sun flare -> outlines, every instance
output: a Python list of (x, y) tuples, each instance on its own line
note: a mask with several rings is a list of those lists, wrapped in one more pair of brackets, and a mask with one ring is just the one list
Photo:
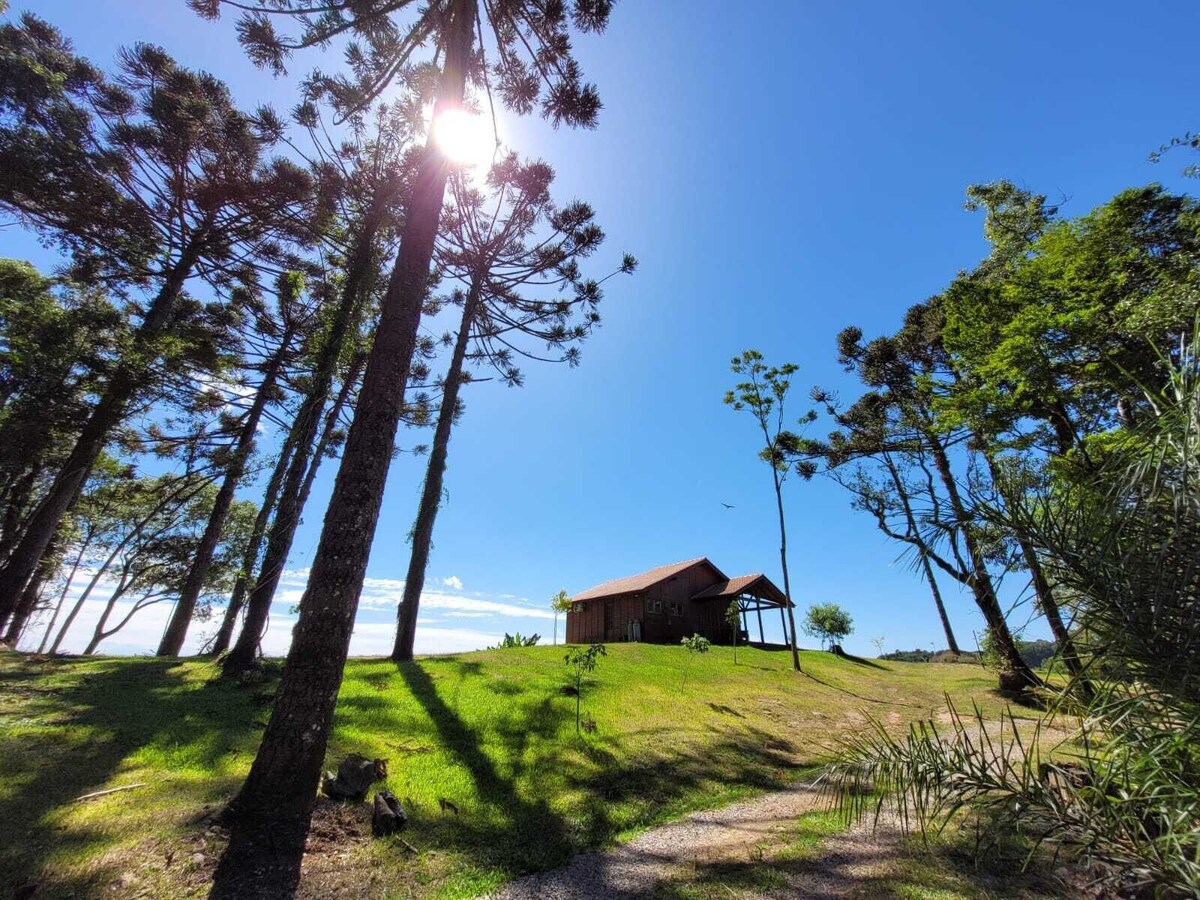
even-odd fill
[(465, 166), (486, 166), (491, 162), (495, 146), (495, 139), (486, 117), (470, 113), (460, 108), (445, 110), (434, 121), (433, 130), (434, 140), (441, 151), (451, 162)]

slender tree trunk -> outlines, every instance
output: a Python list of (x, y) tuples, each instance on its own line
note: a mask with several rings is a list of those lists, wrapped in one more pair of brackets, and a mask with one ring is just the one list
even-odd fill
[(127, 360), (119, 366), (83, 428), (72, 450), (37, 509), (31, 517), (21, 539), (0, 571), (0, 619), (5, 618), (11, 611), (36, 569), (67, 512), (75, 501), (112, 432), (122, 422), (128, 404), (145, 384), (147, 368), (146, 357), (153, 354), (153, 342), (166, 328), (184, 284), (197, 260), (200, 236), (196, 235), (166, 278), (137, 331), (136, 338)]
[(330, 441), (343, 411), (350, 402), (350, 398), (361, 376), (366, 360), (366, 352), (360, 349), (353, 356), (345, 374), (340, 390), (334, 402), (327, 412), (319, 438), (309, 457), (306, 473), (299, 500), (299, 508), (302, 513), (317, 475), (327, 452)]
[(210, 479), (204, 479), (198, 487), (185, 483), (180, 489), (171, 491), (162, 499), (114, 546), (101, 566), (94, 574), (88, 585), (75, 604), (50, 648), (50, 654), (56, 653), (72, 624), (96, 586), (107, 571), (130, 542), (138, 538), (155, 516), (170, 503), (178, 499), (189, 500), (206, 485), (210, 483)]
[(58, 618), (65, 604), (66, 599), (76, 575), (92, 539), (93, 535), (89, 534), (82, 543), (72, 565), (71, 569), (60, 593), (56, 606), (38, 647), (37, 653), (42, 654), (45, 650)]
[[(357, 381), (365, 356), (360, 352), (353, 357), (337, 397), (325, 416), (324, 425), (315, 446), (301, 443), (293, 452), (271, 527), (266, 553), (260, 570), (250, 589), (246, 616), (237, 642), (223, 664), (223, 672), (227, 677), (237, 674), (253, 663), (267, 626), (270, 608), (290, 552), (300, 520), (331, 435)], [(296, 495), (296, 482), (302, 474), (303, 478)]]
[(297, 431), (293, 422), (272, 472), (245, 551), (241, 568), (237, 575), (231, 597), (209, 651), (214, 656), (223, 653), (229, 646), (237, 620), (243, 606), (247, 588), (257, 567), (259, 553), (271, 515), (276, 505), (284, 476), (294, 449)]
[(448, 370), (443, 382), (443, 394), (430, 453), (421, 497), (412, 535), (412, 550), (401, 603), (398, 609), (397, 631), (391, 659), (398, 661), (412, 660), (420, 598), (423, 588), (434, 527), (442, 495), (449, 443), (454, 423), (464, 364), (472, 326), (475, 319), (482, 292), (482, 273), (475, 273), (463, 307), (461, 322)]
[[(231, 837), (215, 874), (210, 898), (287, 897), (294, 893), (361, 590), (392, 456), (425, 295), (448, 172), (448, 161), (430, 141), (417, 172), (397, 260), (384, 301), (363, 384), (337, 476), (272, 715), (248, 778), (230, 807)], [(473, 44), (476, 0), (459, 0), (448, 11), (443, 71), (434, 116), (463, 102), (466, 69)]]
[(127, 589), (126, 578), (127, 573), (123, 573), (121, 582), (107, 601), (104, 609), (94, 629), (92, 636), (84, 650), (83, 655), (89, 656), (94, 654), (98, 646), (111, 632), (105, 633), (104, 628), (117, 602), (125, 593)]
[(319, 354), (309, 390), (297, 413), (293, 427), (295, 447), (287, 468), (258, 576), (249, 590), (242, 630), (222, 665), (224, 676), (235, 676), (254, 664), (259, 644), (269, 617), (270, 606), (288, 558), (307, 494), (304, 488), (314, 442), (321, 424), (322, 416), (336, 374), (338, 359), (367, 293), (376, 236), (381, 226), (381, 205), (373, 209), (357, 240), (339, 305)]
[(214, 500), (214, 504), (174, 610), (157, 652), (158, 656), (176, 656), (180, 654), (201, 593), (207, 581), (212, 562), (232, 505), (237, 487), (245, 473), (246, 465), (255, 446), (258, 427), (288, 352), (294, 332), (289, 328), (284, 331), (279, 346), (265, 368), (262, 379), (237, 440), (236, 447), (226, 470), (224, 480)]
[(950, 652), (957, 655), (961, 652), (954, 635), (938, 584), (927, 555), (922, 551), (920, 555), (923, 572), (932, 594), (945, 634)]
[(36, 479), (41, 470), (39, 464), (35, 463), (29, 466), (24, 474), (13, 484), (12, 489), (8, 494), (2, 529), (0, 529), (0, 566), (6, 561), (22, 535), (22, 526)]
[(4, 640), (12, 649), (16, 648), (26, 625), (35, 609), (45, 582), (43, 574), (39, 571), (27, 585), (20, 598), (4, 634)]
[(49, 652), (52, 656), (57, 653), (59, 648), (75, 619), (99, 582), (115, 560), (129, 539), (125, 539), (112, 550), (110, 554), (95, 573), (65, 619), (61, 628), (50, 647)]
[[(918, 549), (925, 578), (931, 590), (935, 603), (947, 640), (949, 650), (957, 656), (960, 652), (943, 600), (942, 596), (929, 560), (928, 553), (923, 542)], [(908, 531), (915, 538), (919, 538), (919, 532), (916, 521), (910, 502), (907, 487), (889, 454), (885, 450), (883, 458), (904, 511)]]
[[(1090, 696), (1091, 690), (1080, 658), (1073, 640), (1062, 618), (1061, 611), (1034, 547), (1021, 532), (1013, 532), (1027, 567), (1039, 606), (1046, 618), (1060, 653), (1069, 672), (1076, 680), (1084, 696)], [(1004, 489), (994, 456), (990, 451), (984, 449), (983, 454), (994, 485), (1005, 505), (1011, 508), (1012, 504)]]
[(1017, 682), (1029, 687), (1039, 686), (1041, 682), (1021, 657), (1003, 613), (982, 553), (976, 540), (944, 448), (935, 434), (925, 433), (938, 472), (947, 491), (956, 525), (966, 547), (971, 566), (969, 586), (991, 632), (993, 641), (1005, 667)]
[(781, 485), (778, 472), (773, 469), (774, 481), (781, 539), (780, 552), (787, 614), (789, 625), (791, 651), (794, 671), (801, 672), (801, 667), (798, 652), (793, 604), (791, 597), (789, 572), (787, 561), (787, 550), (786, 529)]

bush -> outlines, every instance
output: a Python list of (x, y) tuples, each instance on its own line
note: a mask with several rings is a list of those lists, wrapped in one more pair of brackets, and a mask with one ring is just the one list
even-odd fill
[(540, 639), (540, 634), (535, 634), (528, 636), (523, 636), (518, 632), (513, 635), (505, 634), (503, 640), (493, 647), (488, 647), (489, 650), (514, 648), (535, 646)]

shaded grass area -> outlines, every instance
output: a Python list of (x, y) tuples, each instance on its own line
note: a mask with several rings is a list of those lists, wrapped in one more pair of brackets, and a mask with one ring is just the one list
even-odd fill
[[(986, 671), (972, 667), (889, 663), (865, 666), (824, 653), (804, 653), (805, 675), (790, 672), (788, 653), (740, 648), (736, 667), (727, 647), (690, 661), (679, 646), (615, 645), (583, 690), (583, 709), (596, 721), (596, 732), (577, 737), (561, 648), (539, 647), (425, 658), (399, 666), (387, 660), (351, 659), (340, 695), (328, 766), (350, 751), (390, 760), (387, 787), (400, 798), (413, 818), (404, 838), (420, 852), (413, 854), (399, 841), (365, 839), (367, 808), (343, 810), (319, 823), (320, 846), (306, 858), (302, 893), (313, 896), (471, 896), (515, 876), (561, 864), (579, 849), (601, 847), (692, 810), (718, 805), (779, 786), (817, 762), (837, 735), (864, 725), (867, 711), (897, 729), (942, 707), (943, 693), (998, 714), (1002, 704)], [(35, 882), (39, 897), (96, 896), (110, 892), (153, 897), (202, 896), (221, 842), (204, 818), (232, 795), (250, 765), (275, 684), (246, 687), (215, 681), (209, 662), (147, 659), (52, 660), (0, 655), (0, 897)], [(78, 803), (68, 802), (85, 793), (140, 782), (143, 788)]]

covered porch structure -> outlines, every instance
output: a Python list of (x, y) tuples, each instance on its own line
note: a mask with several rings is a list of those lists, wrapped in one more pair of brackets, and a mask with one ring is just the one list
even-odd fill
[(766, 644), (763, 622), (763, 610), (779, 609), (785, 648), (791, 646), (792, 637), (789, 633), (787, 611), (788, 601), (783, 592), (762, 573), (758, 573), (730, 579), (712, 586), (695, 595), (693, 601), (700, 604), (713, 603), (721, 609), (723, 614), (728, 602), (737, 602), (743, 629), (749, 639), (750, 633), (750, 614), (754, 613), (759, 637), (758, 645), (765, 648), (777, 646)]

